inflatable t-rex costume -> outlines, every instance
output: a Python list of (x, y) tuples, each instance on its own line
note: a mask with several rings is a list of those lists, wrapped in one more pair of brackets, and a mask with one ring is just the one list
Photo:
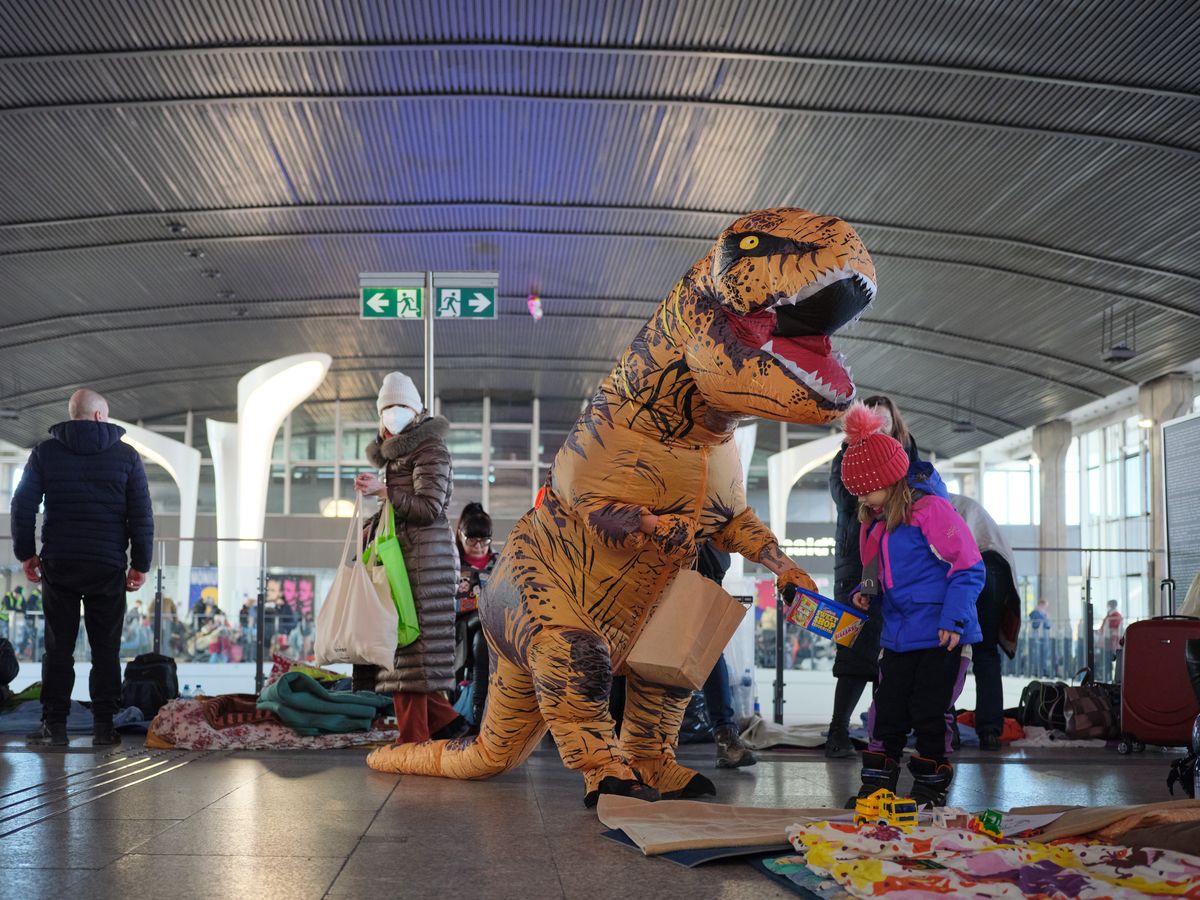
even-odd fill
[[(674, 748), (690, 691), (648, 683), (621, 665), (668, 580), (694, 559), (698, 540), (711, 539), (719, 549), (739, 553), (777, 573), (779, 588), (814, 587), (807, 574), (781, 553), (773, 535), (746, 504), (741, 465), (732, 436), (741, 419), (754, 416), (797, 423), (828, 423), (849, 405), (856, 391), (840, 354), (832, 352), (828, 336), (863, 312), (875, 294), (875, 269), (858, 235), (845, 221), (796, 209), (770, 209), (736, 220), (669, 294), (602, 384), (557, 455), (538, 504), (513, 527), (479, 607), (494, 660), (484, 720), (477, 738), (398, 745), (373, 751), (367, 762), (382, 771), (471, 779), (490, 777), (521, 764), (549, 727), (566, 766), (582, 770), (588, 806), (604, 792), (654, 799), (716, 793), (709, 779), (675, 762)], [(607, 707), (613, 673), (627, 674), (625, 717), (619, 739)]]

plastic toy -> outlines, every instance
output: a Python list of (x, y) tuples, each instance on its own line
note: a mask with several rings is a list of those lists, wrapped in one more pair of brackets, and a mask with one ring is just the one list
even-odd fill
[(936, 827), (954, 829), (969, 829), (973, 816), (968, 811), (954, 807), (935, 807), (931, 810), (932, 824)]
[(986, 835), (996, 840), (1003, 839), (1003, 834), (1001, 830), (1002, 814), (995, 810), (989, 809), (972, 817), (968, 827), (970, 831)]
[(854, 821), (855, 825), (872, 824), (895, 826), (906, 832), (917, 825), (917, 805), (913, 798), (896, 796), (892, 791), (882, 788), (865, 798), (860, 798), (856, 801)]

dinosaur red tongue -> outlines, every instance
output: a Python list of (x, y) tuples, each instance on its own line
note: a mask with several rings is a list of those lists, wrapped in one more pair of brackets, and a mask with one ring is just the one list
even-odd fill
[(854, 386), (848, 372), (833, 354), (831, 342), (828, 336), (817, 335), (800, 337), (770, 337), (770, 351), (773, 355), (787, 359), (796, 364), (798, 368), (815, 375), (822, 381), (829, 385), (838, 393), (848, 397), (853, 394)]
[(830, 339), (822, 335), (812, 335), (797, 337), (785, 337), (772, 334), (776, 325), (775, 313), (770, 310), (763, 310), (753, 314), (742, 316), (727, 314), (729, 325), (739, 341), (748, 346), (771, 353), (778, 357), (792, 362), (799, 369), (812, 374), (842, 396), (851, 397), (855, 388), (848, 372), (833, 354)]

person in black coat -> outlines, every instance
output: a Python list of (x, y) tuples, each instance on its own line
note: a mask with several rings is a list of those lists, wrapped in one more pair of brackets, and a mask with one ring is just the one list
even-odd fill
[[(66, 725), (74, 682), (74, 649), (78, 635), (81, 601), (92, 657), (90, 692), (94, 722), (93, 746), (119, 744), (112, 720), (119, 706), (121, 679), (119, 652), (125, 609), (125, 593), (141, 587), (150, 568), (153, 539), (153, 516), (145, 471), (137, 451), (121, 441), (124, 430), (108, 422), (108, 403), (98, 394), (87, 389), (76, 391), (69, 400), (70, 420), (50, 427), (51, 438), (33, 448), (12, 501), (11, 518), (14, 552), (30, 582), (42, 584), (45, 619), (45, 650), (42, 662), (42, 691), (43, 721), (40, 729), (26, 737), (30, 746), (67, 746)], [(41, 553), (35, 544), (35, 519), (44, 499)]]
[[(882, 622), (880, 607), (876, 606), (851, 647), (836, 645), (833, 673), (836, 679), (834, 706), (825, 749), (826, 758), (845, 758), (857, 756), (849, 737), (849, 719), (860, 700), (866, 685), (877, 681), (878, 671), (879, 644)], [(858, 499), (845, 488), (840, 475), (845, 447), (844, 443), (831, 464), (829, 491), (837, 509), (835, 540), (834, 600), (848, 605), (850, 594), (862, 579), (862, 565), (859, 549)], [(865, 404), (890, 423), (889, 433), (906, 448), (910, 461), (910, 471), (919, 461), (916, 445), (894, 403), (885, 396), (877, 395), (866, 399)]]

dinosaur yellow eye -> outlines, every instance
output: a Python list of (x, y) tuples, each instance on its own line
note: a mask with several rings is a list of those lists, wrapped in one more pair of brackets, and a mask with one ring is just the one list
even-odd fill
[(759, 245), (760, 241), (759, 237), (755, 235), (747, 235), (740, 240), (739, 247), (743, 250), (753, 250)]

